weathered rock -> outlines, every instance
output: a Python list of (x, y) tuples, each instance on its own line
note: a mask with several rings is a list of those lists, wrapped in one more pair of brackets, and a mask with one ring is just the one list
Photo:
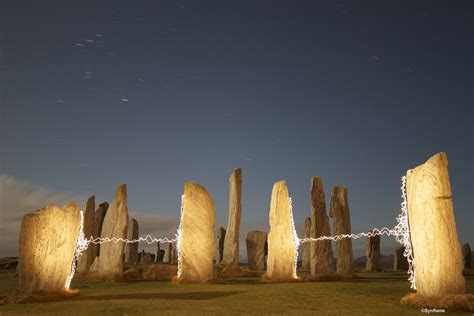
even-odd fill
[(394, 255), (394, 265), (393, 267), (394, 271), (400, 271), (398, 270), (407, 271), (408, 269), (408, 262), (406, 257), (404, 256), (405, 248), (404, 246), (399, 246), (401, 247), (396, 248)]
[(462, 274), (463, 266), (461, 246), (459, 242), (457, 232), (452, 201), (452, 195), (448, 171), (448, 161), (445, 153), (438, 153), (423, 164), (407, 172), (407, 192), (408, 212), (412, 245), (414, 252), (417, 294), (427, 297), (440, 297), (450, 294), (462, 294), (465, 290), (465, 280)]
[(160, 261), (160, 243), (158, 242), (155, 244), (157, 245), (156, 250), (155, 259), (155, 263), (161, 262)]
[(218, 254), (217, 263), (219, 263), (223, 260), (224, 250), (224, 242), (226, 233), (226, 229), (225, 229), (221, 226), (219, 226), (218, 231), (217, 237), (218, 249)]
[[(303, 255), (302, 256), (302, 269), (305, 270), (310, 270), (311, 250), (311, 245), (308, 243), (306, 243), (301, 245)], [(307, 238), (311, 237), (311, 218), (307, 217), (304, 222), (304, 225), (303, 238)]]
[[(317, 238), (331, 235), (330, 231), (329, 218), (326, 212), (325, 192), (324, 192), (322, 180), (320, 177), (313, 177), (311, 181), (311, 208), (312, 212), (311, 233), (311, 238)], [(334, 258), (330, 240), (323, 240), (311, 243), (311, 258), (310, 262), (311, 268), (311, 276), (315, 278), (326, 278), (334, 276), (333, 262)]]
[(152, 264), (143, 274), (143, 278), (147, 280), (158, 280), (169, 279), (174, 268), (169, 265), (157, 264)]
[[(83, 225), (83, 229), (84, 237), (88, 239), (98, 237), (93, 235), (96, 229), (95, 220), (95, 197), (91, 196), (87, 201), (86, 205), (86, 209), (83, 214), (84, 218)], [(80, 274), (85, 274), (89, 272), (89, 269), (93, 262), (95, 258), (96, 254), (96, 244), (90, 243), (85, 251), (82, 252), (78, 259), (77, 267), (76, 271)]]
[(143, 252), (141, 258), (141, 264), (149, 264), (153, 262), (153, 257), (151, 253)]
[(124, 279), (128, 281), (133, 281), (142, 279), (142, 271), (138, 269), (134, 268), (130, 268), (124, 272)]
[(471, 268), (471, 260), (472, 255), (470, 245), (467, 243), (463, 245), (462, 249), (462, 253), (464, 265), (464, 268), (469, 269)]
[(268, 247), (267, 270), (263, 277), (265, 280), (276, 281), (291, 281), (297, 279), (295, 262), (296, 258), (296, 246), (294, 236), (292, 221), (292, 214), (289, 203), (288, 189), (285, 180), (274, 183), (272, 192), (269, 216), (270, 231), (268, 235)]
[(242, 184), (242, 169), (238, 168), (233, 171), (229, 179), (229, 214), (228, 223), (225, 235), (224, 247), (224, 251), (222, 263), (225, 265), (232, 265), (237, 266), (239, 257), (239, 235), (241, 215), (241, 206)]
[(215, 212), (213, 200), (207, 190), (198, 184), (193, 182), (186, 182), (184, 186), (184, 201), (181, 224), (182, 226), (182, 234), (179, 242), (180, 254), (179, 262), (180, 266), (179, 274), (173, 279), (177, 282), (190, 283), (199, 283), (206, 282), (214, 278), (213, 267), (213, 257), (215, 246), (214, 232)]
[(252, 231), (247, 234), (246, 239), (248, 266), (250, 270), (261, 271), (265, 270), (265, 263), (267, 239), (267, 233), (262, 231)]
[(159, 253), (158, 262), (163, 262), (165, 255), (165, 251), (166, 250), (163, 249), (159, 250)]
[[(351, 225), (348, 200), (348, 192), (346, 187), (334, 187), (331, 192), (331, 196), (330, 215), (333, 219), (334, 235), (351, 234)], [(337, 258), (336, 271), (339, 276), (344, 277), (352, 277), (354, 270), (354, 264), (352, 248), (352, 242), (350, 238), (344, 238), (336, 241), (336, 254)]]
[[(95, 213), (95, 221), (94, 238), (100, 237), (101, 235), (104, 218), (105, 218), (109, 205), (107, 202), (102, 202), (96, 210)], [(96, 251), (96, 256), (99, 256), (100, 252), (100, 244), (98, 244), (94, 246)]]
[[(114, 237), (119, 238), (126, 238), (128, 222), (127, 193), (125, 184), (121, 184), (117, 189), (113, 200), (107, 211), (102, 227), (101, 238), (110, 238)], [(107, 242), (109, 243), (102, 243), (99, 258), (98, 265), (97, 277), (104, 280), (116, 280), (123, 277), (123, 256), (125, 244), (122, 242)]]
[[(125, 263), (137, 263), (138, 261), (138, 246), (139, 246), (138, 242), (134, 242), (136, 243), (127, 243), (125, 246), (125, 254), (124, 259)], [(137, 240), (139, 237), (139, 225), (137, 220), (133, 218), (131, 218), (128, 224), (127, 231), (127, 239), (130, 240)]]
[(176, 265), (178, 261), (178, 253), (176, 248), (173, 248), (172, 251), (172, 264)]
[(368, 237), (366, 247), (366, 256), (367, 260), (366, 265), (366, 270), (371, 272), (380, 271), (380, 266), (379, 262), (380, 258), (380, 236), (378, 235), (374, 235), (376, 236)]
[(167, 243), (165, 247), (165, 254), (163, 262), (166, 263), (173, 264), (173, 248), (172, 243)]
[(81, 221), (79, 208), (75, 204), (71, 203), (60, 208), (54, 205), (50, 205), (42, 209), (32, 213), (24, 215), (21, 224), (19, 239), (19, 260), (20, 264), (19, 273), (19, 283), (20, 289), (23, 293), (28, 294), (39, 291), (50, 292), (60, 292), (65, 290), (66, 282), (70, 272), (76, 246)]

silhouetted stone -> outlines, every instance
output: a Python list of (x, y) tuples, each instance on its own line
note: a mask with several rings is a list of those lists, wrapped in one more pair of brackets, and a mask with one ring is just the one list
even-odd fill
[[(83, 228), (84, 238), (88, 239), (98, 237), (93, 235), (96, 228), (95, 219), (95, 197), (91, 196), (87, 201), (86, 205), (86, 209), (83, 215)], [(92, 243), (89, 243), (88, 248), (82, 252), (78, 259), (77, 267), (76, 271), (80, 274), (85, 274), (89, 272), (90, 267), (94, 261), (96, 254), (96, 245)]]
[(378, 235), (374, 235), (376, 236), (368, 237), (366, 247), (366, 256), (367, 260), (366, 265), (366, 270), (371, 272), (380, 271), (379, 258), (380, 260), (380, 236)]
[[(137, 242), (133, 243), (127, 243), (125, 246), (125, 260), (124, 258), (125, 263), (137, 263), (138, 261), (138, 248), (139, 244), (140, 243)], [(127, 231), (127, 239), (130, 240), (137, 240), (139, 237), (139, 225), (137, 220), (133, 218), (131, 218), (128, 224)]]
[(217, 238), (218, 242), (218, 254), (217, 263), (219, 263), (223, 260), (224, 248), (224, 243), (226, 232), (226, 231), (221, 225), (220, 227), (219, 225)]
[(242, 170), (239, 168), (233, 171), (229, 179), (229, 214), (228, 223), (225, 235), (224, 247), (224, 251), (222, 263), (225, 265), (230, 265), (237, 266), (239, 257), (239, 235), (241, 215), (241, 206), (242, 184)]
[(394, 271), (400, 271), (398, 270), (407, 271), (408, 269), (408, 263), (407, 259), (404, 255), (405, 247), (401, 246), (397, 248), (396, 249), (394, 255), (394, 265), (393, 267)]
[[(109, 207), (109, 204), (106, 202), (102, 202), (96, 210), (95, 213), (95, 221), (94, 238), (100, 237), (101, 235), (103, 223), (106, 214)], [(99, 256), (100, 252), (100, 244), (96, 244), (95, 247), (96, 252), (96, 256)]]
[(464, 268), (469, 269), (471, 268), (471, 257), (472, 255), (470, 245), (467, 243), (463, 245), (462, 249), (462, 253), (464, 265)]
[(262, 231), (252, 231), (247, 234), (246, 239), (248, 266), (250, 270), (261, 271), (265, 269), (265, 264), (267, 237), (267, 233)]
[[(348, 200), (348, 192), (346, 187), (334, 187), (331, 192), (331, 196), (330, 215), (333, 219), (334, 231), (334, 235), (351, 234), (351, 225)], [(352, 277), (354, 272), (354, 264), (352, 248), (352, 242), (350, 238), (344, 238), (336, 241), (336, 253), (337, 257), (336, 272), (342, 277)]]
[(24, 215), (21, 223), (19, 241), (19, 285), (22, 292), (28, 294), (39, 291), (50, 292), (61, 292), (65, 290), (65, 285), (71, 269), (71, 264), (73, 260), (81, 221), (79, 208), (73, 203), (70, 203), (61, 208), (54, 205), (50, 205), (33, 213)]

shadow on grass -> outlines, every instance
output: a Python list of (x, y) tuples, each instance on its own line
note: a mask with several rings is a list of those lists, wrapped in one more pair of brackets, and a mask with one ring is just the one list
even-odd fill
[(128, 300), (132, 299), (136, 300), (145, 299), (161, 299), (184, 300), (206, 300), (219, 298), (232, 296), (237, 295), (244, 292), (242, 291), (231, 291), (223, 292), (211, 291), (206, 292), (198, 292), (176, 293), (143, 293), (112, 295), (104, 295), (82, 296), (77, 297), (73, 299), (74, 301), (105, 300)]

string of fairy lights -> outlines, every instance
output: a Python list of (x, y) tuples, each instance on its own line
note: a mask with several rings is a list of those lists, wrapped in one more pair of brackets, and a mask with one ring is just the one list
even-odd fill
[[(289, 201), (289, 206), (292, 230), (292, 235), (295, 248), (293, 277), (297, 279), (297, 272), (298, 249), (301, 244), (321, 241), (326, 240), (337, 241), (345, 238), (356, 239), (364, 237), (372, 237), (378, 235), (395, 236), (396, 241), (402, 244), (405, 248), (403, 255), (407, 258), (408, 266), (409, 281), (412, 289), (416, 289), (416, 283), (415, 262), (412, 250), (408, 217), (406, 187), (406, 177), (403, 175), (401, 190), (402, 193), (401, 212), (396, 219), (397, 223), (395, 227), (391, 229), (384, 227), (380, 229), (375, 228), (368, 232), (362, 232), (355, 234), (342, 234), (334, 236), (323, 236), (316, 238), (298, 238), (293, 217), (292, 204), (292, 200), (290, 196)], [(181, 277), (181, 252), (180, 248), (183, 230), (183, 221), (184, 195), (181, 196), (180, 219), (180, 223), (174, 238), (155, 238), (149, 235), (135, 239), (129, 239), (117, 237), (99, 237), (86, 239), (84, 235), (83, 228), (84, 216), (82, 211), (80, 212), (81, 220), (74, 257), (71, 267), (70, 273), (66, 281), (65, 289), (69, 289), (71, 282), (76, 270), (77, 265), (77, 261), (82, 252), (86, 250), (89, 244), (101, 244), (111, 242), (122, 242), (127, 243), (146, 242), (147, 244), (158, 243), (172, 243), (176, 242), (177, 256), (178, 258), (177, 277)]]

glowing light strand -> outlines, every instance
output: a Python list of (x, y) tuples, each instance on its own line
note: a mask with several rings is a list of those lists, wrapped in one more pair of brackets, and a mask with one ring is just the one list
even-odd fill
[(82, 251), (86, 250), (88, 246), (88, 242), (84, 239), (83, 224), (84, 226), (84, 215), (82, 210), (80, 210), (80, 227), (77, 239), (75, 252), (74, 253), (73, 262), (72, 260), (70, 272), (66, 280), (65, 286), (65, 290), (69, 290), (71, 282), (76, 270), (77, 262), (78, 258), (82, 252)]
[(181, 275), (181, 247), (182, 231), (183, 227), (182, 226), (183, 218), (184, 198), (184, 193), (181, 197), (180, 219), (180, 223), (176, 234), (176, 245), (178, 261), (177, 264), (177, 277), (179, 278)]
[(298, 238), (296, 230), (293, 216), (292, 205), (292, 200), (290, 196), (289, 201), (289, 206), (290, 214), (292, 229), (293, 238), (295, 246), (294, 265), (293, 274), (293, 278), (297, 278), (297, 270), (298, 252), (298, 248), (300, 243), (300, 239)]

